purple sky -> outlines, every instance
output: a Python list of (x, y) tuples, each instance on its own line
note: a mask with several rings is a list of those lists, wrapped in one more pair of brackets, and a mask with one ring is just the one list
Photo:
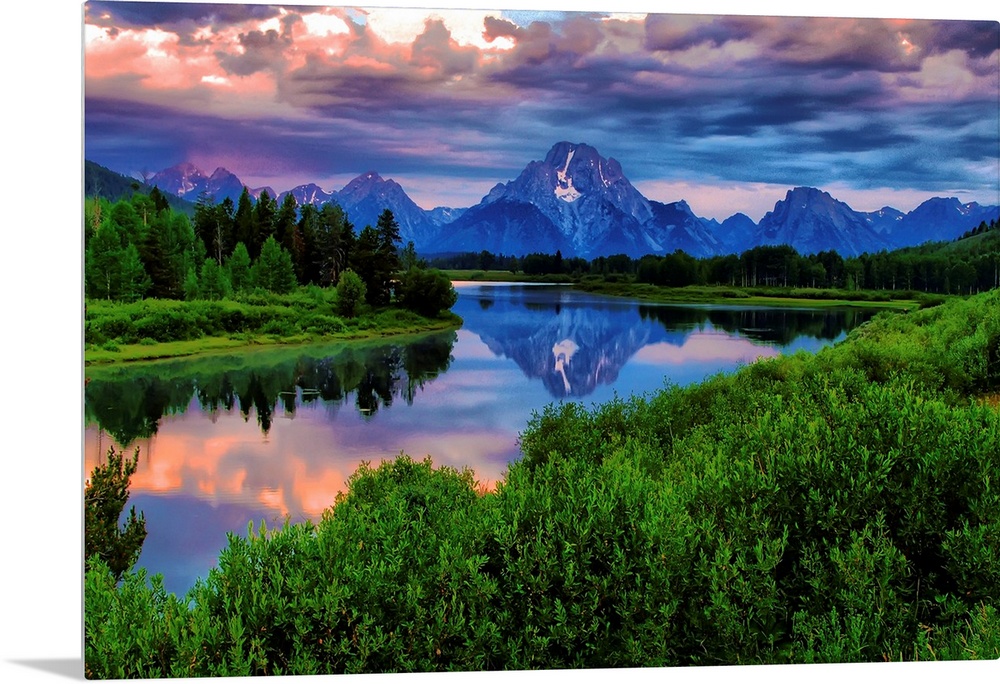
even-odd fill
[(791, 185), (817, 186), (864, 211), (888, 204), (907, 210), (934, 194), (998, 204), (1000, 32), (996, 21), (889, 20), (584, 12), (384, 9), (353, 10), (329, 7), (115, 2), (89, 2), (85, 8), (85, 157), (126, 174), (154, 172), (186, 160), (209, 172), (222, 165), (252, 186), (269, 185), (279, 192), (309, 181), (333, 191), (368, 169), (397, 180), (422, 207), (474, 205), (495, 183), (511, 179), (559, 140), (588, 143), (621, 163), (628, 178), (652, 200), (688, 199), (697, 214), (721, 219), (740, 209), (757, 221)]

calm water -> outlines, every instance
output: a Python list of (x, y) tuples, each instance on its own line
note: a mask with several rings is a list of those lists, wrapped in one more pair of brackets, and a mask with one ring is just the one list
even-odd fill
[(140, 450), (140, 465), (132, 481), (130, 504), (145, 513), (148, 533), (138, 564), (164, 576), (166, 588), (182, 595), (198, 577), (207, 576), (230, 532), (245, 534), (248, 522), (318, 519), (362, 460), (376, 463), (404, 452), (418, 459), (430, 454), (436, 464), (472, 468), (481, 482), (487, 485), (502, 477), (508, 463), (518, 457), (517, 437), (535, 410), (558, 400), (600, 404), (614, 397), (655, 391), (668, 382), (687, 384), (758, 358), (831, 344), (870, 316), (866, 312), (722, 307), (651, 306), (587, 295), (559, 287), (461, 284), (455, 310), (466, 321), (461, 330), (388, 343), (333, 345), (266, 350), (117, 369), (88, 369), (90, 381), (85, 390), (85, 469), (88, 474), (113, 444)]

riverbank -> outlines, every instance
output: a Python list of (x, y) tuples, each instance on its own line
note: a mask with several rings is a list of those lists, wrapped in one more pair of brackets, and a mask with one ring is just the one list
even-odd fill
[(741, 288), (725, 286), (701, 286), (667, 287), (631, 282), (616, 282), (599, 279), (584, 279), (574, 284), (575, 289), (596, 294), (634, 299), (647, 302), (670, 304), (690, 304), (827, 308), (860, 307), (864, 308), (895, 309), (903, 311), (915, 310), (927, 301), (942, 302), (943, 297), (908, 291), (897, 294), (883, 291), (852, 291), (831, 289), (797, 288)]
[(447, 310), (434, 317), (427, 317), (399, 308), (368, 309), (356, 317), (346, 318), (335, 315), (326, 294), (307, 291), (284, 297), (275, 296), (244, 300), (199, 301), (145, 300), (128, 304), (118, 304), (102, 301), (91, 301), (86, 304), (84, 328), (84, 366), (175, 358), (258, 347), (344, 341), (363, 341), (456, 329), (462, 326), (461, 318)]
[(635, 282), (625, 275), (575, 277), (564, 274), (531, 275), (507, 271), (445, 270), (445, 274), (454, 282), (512, 283), (535, 284), (563, 284), (585, 292), (654, 303), (675, 304), (734, 305), (824, 308), (854, 307), (903, 310), (914, 310), (929, 302), (940, 303), (945, 297), (912, 291), (848, 290), (821, 288), (742, 287), (714, 285), (693, 285), (682, 287), (667, 287)]
[(453, 282), (469, 281), (474, 282), (515, 283), (565, 284), (574, 282), (573, 277), (563, 274), (548, 274), (534, 275), (521, 272), (515, 273), (508, 271), (494, 270), (488, 271), (473, 269), (446, 269), (441, 271)]

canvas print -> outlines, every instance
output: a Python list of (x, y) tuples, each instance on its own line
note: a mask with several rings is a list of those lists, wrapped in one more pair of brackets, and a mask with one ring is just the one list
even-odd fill
[(990, 19), (824, 18), (594, 11), (92, 1), (84, 4), (83, 392), (84, 666), (92, 679), (998, 659), (1000, 643), (1000, 24)]

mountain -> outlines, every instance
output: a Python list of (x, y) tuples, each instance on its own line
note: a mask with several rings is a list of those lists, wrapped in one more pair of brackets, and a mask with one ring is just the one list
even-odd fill
[(984, 221), (989, 222), (998, 216), (998, 206), (982, 206), (975, 202), (963, 204), (956, 198), (944, 198), (936, 197), (927, 200), (910, 212), (902, 216), (886, 234), (893, 247), (899, 247), (917, 245), (929, 241), (946, 241), (956, 239), (968, 230), (977, 226)]
[(712, 223), (694, 215), (687, 203), (682, 200), (668, 204), (664, 204), (654, 201), (650, 202), (653, 212), (653, 229), (664, 252), (671, 252), (679, 249), (695, 257), (706, 257), (725, 252), (725, 247), (718, 236), (712, 230)]
[(887, 236), (895, 232), (900, 221), (906, 215), (897, 209), (887, 206), (879, 210), (874, 212), (864, 212), (860, 214), (873, 230), (880, 236)]
[(751, 218), (742, 213), (737, 213), (725, 219), (721, 224), (714, 225), (709, 227), (720, 245), (720, 254), (739, 254), (752, 246), (751, 241), (757, 226)]
[[(442, 226), (456, 219), (465, 210), (439, 207), (429, 211), (419, 208), (396, 181), (383, 179), (377, 172), (370, 171), (355, 178), (339, 191), (327, 192), (314, 183), (300, 185), (290, 190), (278, 193), (269, 187), (249, 189), (250, 195), (256, 200), (265, 191), (280, 204), (286, 195), (292, 195), (299, 205), (312, 204), (318, 206), (332, 201), (341, 205), (358, 232), (367, 225), (375, 225), (380, 214), (387, 208), (391, 210), (400, 227), (400, 233), (404, 243), (412, 240), (417, 245), (425, 245), (436, 236)], [(227, 197), (237, 203), (244, 186), (238, 177), (220, 166), (209, 176), (190, 163), (182, 163), (159, 172), (150, 179), (150, 184), (158, 187), (163, 191), (194, 201), (203, 196), (212, 197), (216, 203)]]
[(469, 209), (453, 222), (442, 227), (437, 238), (424, 251), (431, 253), (479, 252), (484, 250), (497, 254), (523, 254), (540, 251), (550, 253), (570, 249), (570, 245), (556, 225), (532, 203), (503, 199), (485, 204), (481, 203)]
[[(236, 175), (221, 167), (217, 168), (211, 175), (207, 175), (192, 164), (185, 162), (156, 173), (148, 181), (151, 186), (156, 186), (162, 191), (171, 193), (192, 202), (196, 202), (203, 196), (217, 203), (229, 197), (235, 204), (242, 193), (244, 185)], [(269, 188), (259, 188), (250, 192), (256, 199), (264, 189), (273, 197), (275, 193)]]
[(806, 254), (833, 250), (844, 256), (856, 256), (865, 252), (873, 252), (889, 248), (889, 243), (872, 228), (863, 216), (844, 203), (835, 199), (827, 193), (815, 188), (797, 187), (788, 191), (784, 200), (777, 202), (773, 211), (766, 213), (757, 226), (752, 243), (759, 245), (792, 245), (799, 253)]
[(319, 186), (313, 183), (298, 186), (288, 191), (279, 194), (276, 201), (279, 205), (283, 202), (286, 195), (291, 194), (295, 199), (298, 205), (311, 204), (317, 206), (321, 206), (326, 203), (335, 199), (336, 195), (333, 193), (327, 193)]
[[(129, 197), (135, 192), (150, 193), (152, 186), (143, 184), (138, 180), (118, 173), (86, 159), (84, 165), (84, 197), (100, 196), (113, 201)], [(163, 194), (167, 201), (169, 206), (175, 210), (190, 216), (194, 214), (194, 204), (171, 193), (163, 191)]]
[(403, 244), (411, 240), (417, 245), (425, 245), (436, 236), (440, 226), (430, 218), (430, 213), (416, 205), (396, 181), (383, 179), (377, 172), (370, 171), (354, 179), (332, 197), (344, 210), (359, 233), (366, 225), (375, 226), (379, 216), (386, 208), (390, 209), (398, 223)]
[(439, 227), (457, 220), (467, 210), (463, 208), (436, 207), (427, 211), (428, 218), (432, 224)]
[(699, 256), (714, 253), (718, 243), (707, 229), (707, 222), (694, 216), (684, 202), (668, 205), (650, 202), (626, 178), (618, 160), (602, 157), (596, 149), (586, 144), (562, 141), (554, 145), (543, 160), (530, 162), (515, 180), (498, 184), (474, 207), (444, 229), (427, 251), (446, 252), (465, 249), (473, 245), (493, 245), (497, 251), (507, 254), (562, 251), (565, 256), (592, 257), (619, 253), (635, 256), (672, 251), (677, 248), (692, 249)]
[[(249, 191), (256, 199), (264, 189), (280, 202), (290, 193), (300, 205), (338, 202), (358, 231), (375, 223), (383, 210), (390, 209), (399, 224), (403, 242), (412, 241), (422, 255), (488, 250), (497, 253), (520, 255), (539, 251), (591, 258), (619, 253), (637, 257), (647, 254), (667, 254), (679, 249), (695, 257), (736, 254), (758, 245), (789, 244), (803, 255), (832, 249), (846, 256), (920, 244), (929, 240), (949, 240), (999, 215), (1000, 207), (964, 204), (955, 198), (931, 198), (907, 214), (888, 206), (874, 212), (858, 212), (819, 188), (793, 187), (758, 224), (739, 212), (721, 222), (696, 216), (684, 200), (667, 203), (647, 199), (630, 183), (618, 161), (603, 156), (589, 144), (557, 142), (541, 160), (529, 162), (515, 179), (496, 184), (478, 204), (465, 210), (442, 207), (426, 210), (418, 206), (395, 180), (382, 178), (375, 170), (359, 175), (338, 191), (327, 192), (313, 182), (279, 193), (265, 187)], [(193, 202), (203, 195), (237, 201), (244, 185), (238, 177), (220, 166), (210, 176), (187, 162), (161, 171), (149, 180), (164, 192)]]

